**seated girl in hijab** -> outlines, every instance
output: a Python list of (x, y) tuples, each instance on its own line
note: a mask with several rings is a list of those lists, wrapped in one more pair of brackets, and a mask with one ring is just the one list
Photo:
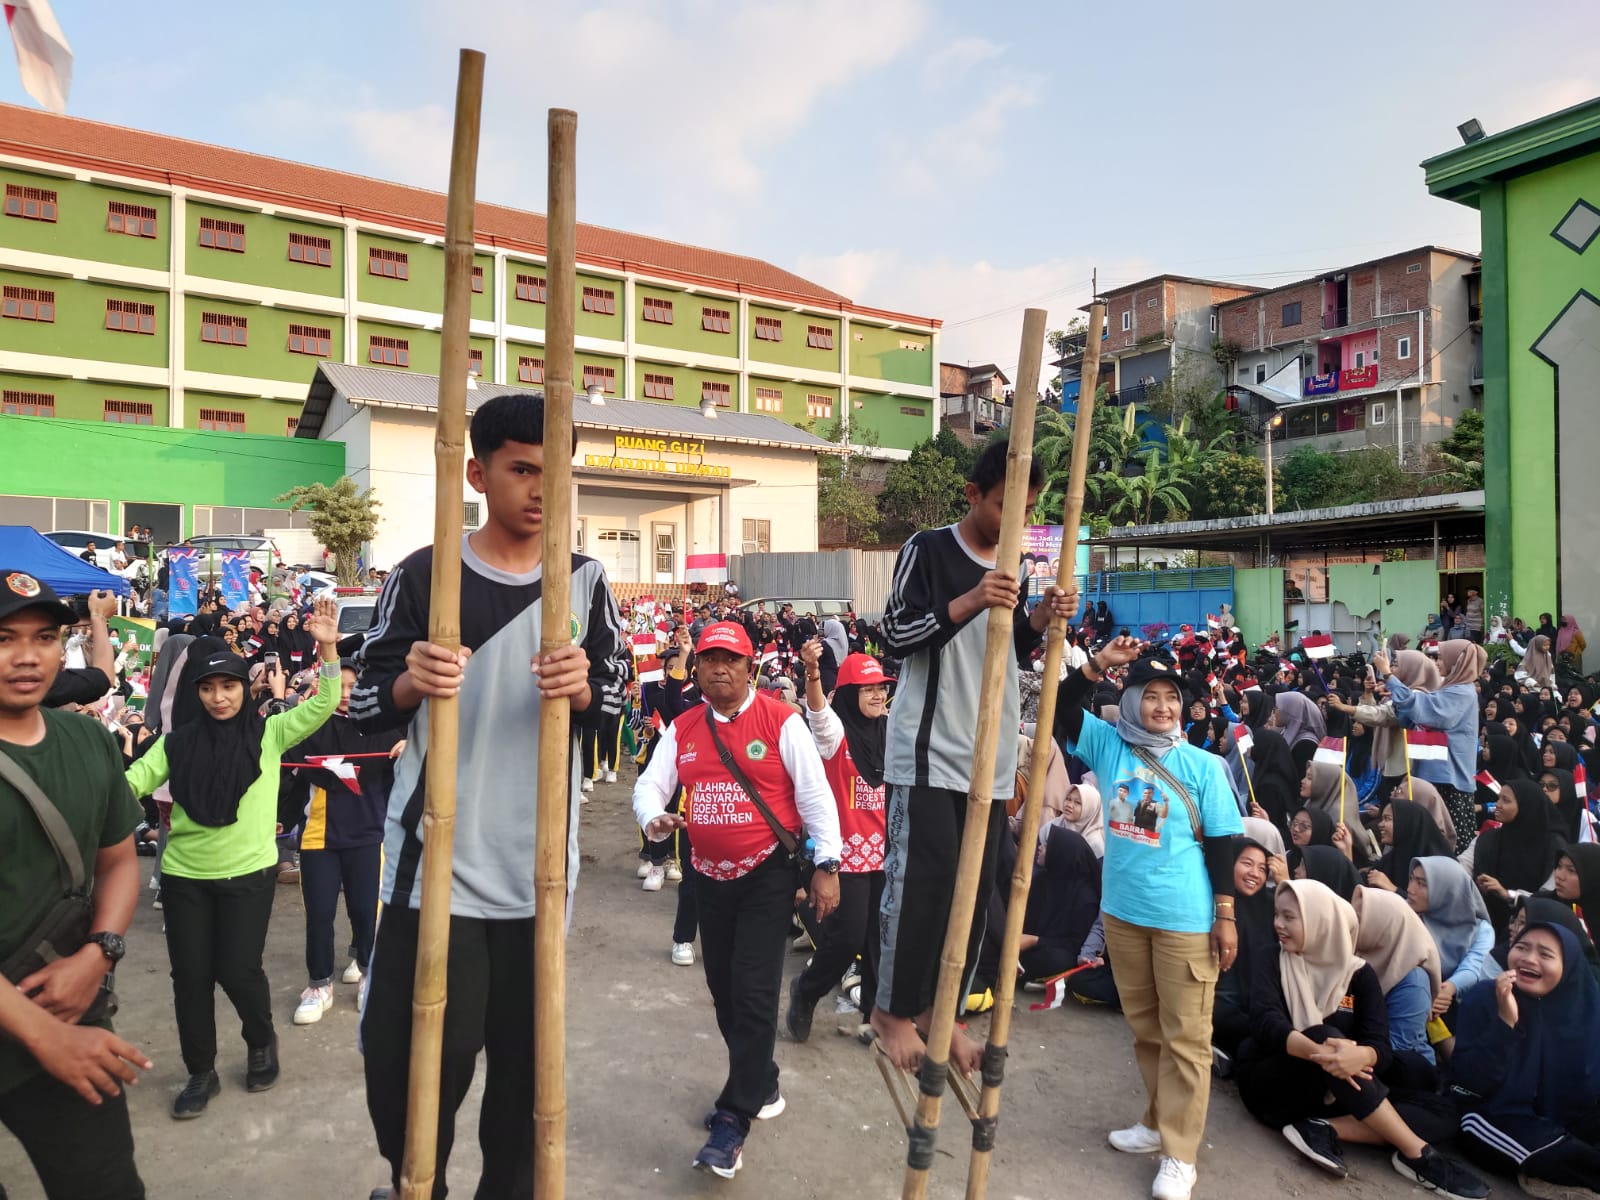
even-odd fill
[(1462, 857), (1461, 865), (1474, 877), (1497, 932), (1504, 933), (1508, 927), (1513, 904), (1518, 898), (1550, 888), (1557, 855), (1564, 842), (1556, 828), (1559, 817), (1540, 784), (1525, 778), (1501, 787), (1494, 812), (1500, 826), (1485, 830)]
[[(1584, 804), (1578, 793), (1575, 774), (1570, 767), (1548, 766), (1539, 775), (1540, 788), (1555, 807), (1556, 831), (1565, 844), (1578, 844), (1584, 833)], [(1559, 749), (1571, 753), (1575, 762), (1576, 754), (1569, 745), (1559, 742), (1547, 742), (1544, 748), (1546, 760), (1550, 759), (1552, 750)]]
[(1390, 1043), (1399, 1071), (1389, 1073), (1388, 1082), (1395, 1084), (1402, 1076), (1407, 1086), (1430, 1090), (1437, 1084), (1436, 1055), (1426, 1033), (1433, 1003), (1442, 984), (1440, 957), (1436, 944), (1419, 917), (1400, 895), (1368, 887), (1356, 889), (1354, 906), (1359, 922), (1356, 950), (1375, 970), (1385, 998)]
[(1271, 849), (1248, 835), (1235, 838), (1234, 873), (1238, 955), (1234, 965), (1219, 977), (1214, 997), (1212, 1045), (1214, 1073), (1224, 1077), (1231, 1075), (1233, 1058), (1251, 1030), (1251, 997), (1261, 959), (1273, 953), (1275, 942), (1272, 926), (1272, 892), (1267, 886)]
[(1321, 809), (1301, 803), (1294, 809), (1289, 826), (1290, 841), (1293, 847), (1300, 849), (1313, 845), (1333, 847), (1334, 827), (1334, 818)]
[(1407, 903), (1421, 918), (1438, 947), (1442, 982), (1433, 1004), (1433, 1015), (1447, 1018), (1458, 997), (1478, 983), (1493, 976), (1495, 965), (1490, 955), (1494, 942), (1494, 933), (1483, 898), (1467, 872), (1456, 860), (1443, 856), (1418, 858), (1412, 865), (1407, 892)]
[(1277, 888), (1274, 904), (1278, 954), (1264, 957), (1259, 986), (1253, 991), (1253, 1035), (1239, 1066), (1240, 1096), (1248, 1110), (1261, 1122), (1279, 1128), (1291, 1145), (1322, 1169), (1342, 1179), (1346, 1174), (1341, 1141), (1395, 1147), (1392, 1165), (1403, 1177), (1453, 1197), (1487, 1197), (1487, 1185), (1419, 1136), (1390, 1100), (1389, 1088), (1378, 1078), (1392, 1062), (1383, 992), (1376, 971), (1355, 953), (1359, 922), (1352, 907), (1321, 885), (1310, 881), (1292, 881)]
[(1101, 888), (1101, 863), (1084, 837), (1059, 819), (1041, 828), (1034, 878), (1028, 895), (1019, 963), (1024, 979), (1037, 980), (1057, 975), (1078, 965), (1079, 952), (1100, 914)]
[(1600, 984), (1585, 965), (1576, 935), (1559, 925), (1530, 919), (1509, 950), (1507, 971), (1469, 991), (1460, 1004), (1459, 1049), (1451, 1065), (1452, 1092), (1467, 1108), (1460, 1121), (1466, 1153), (1488, 1169), (1516, 1173), (1523, 1190), (1534, 1196), (1593, 1197), (1600, 1182)]
[(1564, 848), (1558, 856), (1553, 876), (1552, 899), (1572, 909), (1581, 929), (1590, 944), (1589, 956), (1600, 968), (1600, 956), (1593, 950), (1596, 935), (1600, 933), (1600, 844), (1588, 843)]
[(1359, 865), (1366, 865), (1371, 861), (1370, 840), (1359, 819), (1359, 805), (1354, 785), (1346, 772), (1336, 765), (1314, 761), (1308, 764), (1301, 788), (1301, 796), (1307, 808), (1324, 812), (1333, 823), (1332, 843)]
[(1408, 883), (1411, 863), (1418, 857), (1453, 855), (1453, 843), (1447, 843), (1434, 820), (1420, 805), (1404, 799), (1393, 799), (1383, 812), (1379, 821), (1379, 840), (1384, 852), (1374, 865), (1364, 873), (1363, 880), (1367, 886), (1395, 893), (1403, 892)]
[[(1271, 821), (1285, 841), (1289, 838), (1289, 816), (1299, 805), (1298, 794), (1302, 773), (1281, 734), (1276, 730), (1261, 728), (1251, 735), (1247, 753), (1240, 756), (1235, 745), (1230, 763), (1230, 771), (1235, 777), (1236, 789), (1248, 802), (1250, 815)], [(1231, 766), (1237, 760), (1237, 770)]]
[(1097, 859), (1103, 859), (1105, 851), (1102, 804), (1100, 792), (1094, 784), (1085, 781), (1068, 788), (1058, 823), (1081, 834), (1088, 843)]
[(1321, 883), (1347, 902), (1351, 902), (1360, 885), (1359, 876), (1349, 858), (1334, 847), (1311, 845), (1299, 851), (1297, 859), (1292, 867), (1292, 878), (1310, 880)]

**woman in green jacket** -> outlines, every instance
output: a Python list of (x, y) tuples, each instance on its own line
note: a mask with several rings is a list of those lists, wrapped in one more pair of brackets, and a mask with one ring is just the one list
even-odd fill
[(164, 914), (180, 1046), (189, 1079), (173, 1104), (175, 1119), (198, 1118), (217, 1091), (214, 988), (220, 984), (240, 1016), (247, 1049), (247, 1091), (265, 1091), (278, 1077), (277, 1041), (272, 1024), (269, 986), (261, 961), (274, 895), (278, 855), (274, 839), (282, 753), (319, 728), (333, 714), (341, 695), (336, 612), (331, 600), (319, 600), (305, 627), (316, 640), (322, 662), (318, 693), (293, 709), (264, 718), (249, 700), (246, 661), (223, 648), (193, 665), (192, 679), (201, 703), (202, 714), (159, 739), (126, 773), (131, 788), (141, 798), (168, 782), (173, 801), (170, 836), (162, 866)]

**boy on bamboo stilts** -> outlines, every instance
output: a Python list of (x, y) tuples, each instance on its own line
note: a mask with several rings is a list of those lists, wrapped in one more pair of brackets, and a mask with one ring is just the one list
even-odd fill
[(349, 708), (357, 727), (381, 729), (409, 720), (405, 750), (396, 763), (385, 824), (383, 908), (361, 1023), (369, 1116), (397, 1189), (405, 1146), (414, 977), (417, 955), (429, 699), (459, 695), (460, 736), (435, 1196), (443, 1197), (456, 1111), (468, 1093), (480, 1049), (487, 1051), (487, 1082), (478, 1122), (484, 1161), (479, 1196), (530, 1196), (533, 1185), (534, 872), (540, 706), (543, 699), (570, 698), (573, 720), (569, 800), (568, 887), (576, 882), (581, 729), (620, 712), (632, 652), (600, 563), (581, 555), (572, 555), (570, 645), (540, 657), (544, 440), (544, 400), (532, 394), (508, 394), (487, 401), (472, 417), (467, 481), (486, 498), (488, 521), (461, 541), (460, 655), (428, 642), (432, 546), (403, 559), (385, 581)]
[[(890, 707), (884, 778), (889, 787), (884, 891), (879, 917), (880, 952), (879, 983), (871, 1023), (889, 1059), (904, 1071), (915, 1072), (922, 1063), (953, 892), (972, 773), (980, 688), (990, 607), (1012, 607), (1016, 629), (1007, 662), (1000, 730), (1016, 730), (1021, 713), (1016, 664), (1037, 649), (1052, 615), (1074, 616), (1077, 598), (1052, 585), (1030, 615), (1015, 576), (995, 569), (1004, 498), (1008, 443), (1003, 439), (984, 448), (964, 489), (970, 511), (957, 524), (915, 533), (899, 553), (881, 627), (887, 654), (903, 660), (894, 704)], [(999, 832), (1015, 787), (1017, 738), (1001, 736), (995, 762), (990, 819), (966, 960), (968, 981), (984, 934), (984, 915), (994, 876)], [(956, 1030), (947, 1060), (969, 1077), (979, 1066), (983, 1047)], [(1027, 502), (1032, 508), (1045, 481), (1037, 461), (1031, 463)]]

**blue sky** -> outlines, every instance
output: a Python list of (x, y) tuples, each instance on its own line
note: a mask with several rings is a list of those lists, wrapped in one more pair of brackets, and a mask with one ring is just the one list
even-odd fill
[[(1476, 115), (1491, 132), (1600, 94), (1600, 3), (1562, 0), (1513, 7), (1494, 0), (1358, 0), (1318, 6), (1239, 0), (1203, 5), (1155, 0), (1125, 7), (1031, 0), (961, 3), (948, 0), (409, 0), (213, 5), (149, 2), (129, 21), (88, 0), (53, 0), (76, 55), (71, 114), (441, 188), (446, 175), (456, 47), (469, 44), (489, 52), (479, 197), (542, 211), (544, 204), (544, 112), (554, 104), (578, 109), (581, 219), (759, 256), (833, 287), (865, 304), (943, 318), (945, 359), (1013, 364), (1023, 305), (1048, 307), (1055, 328), (1087, 300), (1093, 267), (1106, 287), (1164, 270), (1268, 284), (1427, 242), (1477, 250), (1476, 214), (1427, 196), (1417, 162), (1458, 143), (1454, 125)], [(0, 68), (0, 99), (26, 103), (12, 69)]]

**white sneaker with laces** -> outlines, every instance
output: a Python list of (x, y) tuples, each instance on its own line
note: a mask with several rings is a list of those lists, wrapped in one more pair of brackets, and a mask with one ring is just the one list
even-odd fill
[(665, 876), (664, 867), (651, 864), (642, 884), (642, 890), (650, 892), (657, 892), (661, 890)]
[(1125, 1153), (1134, 1154), (1148, 1154), (1158, 1152), (1161, 1148), (1161, 1139), (1159, 1133), (1146, 1127), (1141, 1122), (1125, 1129), (1112, 1131), (1108, 1136), (1108, 1141), (1113, 1148)]
[(617, 782), (617, 776), (614, 769), (608, 769), (605, 774), (605, 782), (608, 784), (613, 784)]
[(675, 861), (669, 861), (665, 868), (665, 877), (668, 882), (681, 882), (683, 878), (683, 874), (679, 864)]
[(318, 1022), (333, 1003), (332, 987), (325, 985), (321, 987), (307, 987), (303, 992), (293, 1016), (293, 1024), (298, 1025), (308, 1025)]
[(681, 966), (694, 966), (695, 958), (693, 943), (673, 943), (671, 953), (671, 960), (673, 964)]
[(1163, 1156), (1160, 1160), (1159, 1168), (1152, 1185), (1152, 1200), (1189, 1200), (1197, 1177), (1196, 1169), (1193, 1165), (1169, 1156)]
[(646, 878), (651, 868), (651, 862), (647, 859), (640, 859), (635, 876), (640, 879)]
[(347, 966), (341, 977), (342, 983), (350, 985), (359, 983), (363, 977), (363, 973), (358, 963), (352, 960)]
[(593, 781), (588, 778), (584, 778), (581, 783), (581, 792), (587, 794), (593, 792)]

